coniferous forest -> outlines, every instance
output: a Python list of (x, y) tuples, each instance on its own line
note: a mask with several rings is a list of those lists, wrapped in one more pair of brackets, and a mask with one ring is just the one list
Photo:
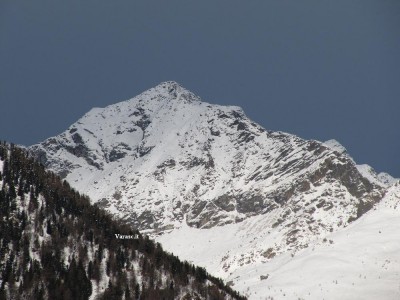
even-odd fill
[[(120, 221), (112, 219), (105, 211), (90, 203), (88, 197), (80, 194), (57, 176), (29, 157), (26, 151), (16, 146), (1, 142), (0, 147), (0, 299), (165, 299), (246, 299), (226, 285), (219, 279), (208, 274), (205, 269), (180, 260), (174, 255), (164, 252), (161, 246)], [(138, 238), (123, 240), (115, 238), (115, 234), (134, 235)]]

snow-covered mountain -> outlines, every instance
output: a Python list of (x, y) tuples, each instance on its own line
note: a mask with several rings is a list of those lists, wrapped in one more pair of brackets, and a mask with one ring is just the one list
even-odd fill
[[(367, 212), (384, 197), (390, 178), (386, 183), (362, 171), (339, 143), (332, 141), (324, 143), (312, 140), (305, 140), (287, 133), (269, 131), (248, 119), (239, 107), (214, 105), (207, 103), (175, 82), (164, 82), (132, 99), (102, 108), (94, 108), (61, 134), (29, 148), (30, 152), (46, 166), (68, 180), (73, 187), (89, 196), (95, 203), (168, 245), (168, 250), (178, 253), (185, 247), (192, 247), (187, 258), (198, 251), (203, 260), (198, 262), (217, 275), (227, 278), (241, 274), (233, 283), (243, 290), (245, 282), (242, 271), (251, 272), (251, 268), (259, 264), (268, 265), (285, 257), (295, 255), (326, 237), (344, 228)], [(191, 236), (202, 242), (191, 244)], [(252, 280), (259, 281), (258, 272)]]

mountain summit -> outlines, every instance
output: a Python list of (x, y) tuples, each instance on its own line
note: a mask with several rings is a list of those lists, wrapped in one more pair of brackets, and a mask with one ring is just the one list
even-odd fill
[(172, 99), (174, 99), (191, 102), (192, 101), (201, 101), (201, 99), (197, 96), (191, 92), (184, 88), (178, 83), (174, 81), (166, 81), (168, 82), (163, 82), (154, 88), (154, 91), (150, 88), (149, 93), (153, 93), (155, 91), (160, 90), (160, 95), (162, 95), (166, 91), (170, 97), (171, 95)]

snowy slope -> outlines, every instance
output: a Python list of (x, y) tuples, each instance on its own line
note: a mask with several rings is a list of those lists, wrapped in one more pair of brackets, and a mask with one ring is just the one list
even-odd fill
[[(257, 249), (265, 249), (275, 238), (274, 233), (267, 233), (261, 217), (250, 218), (241, 223), (218, 227), (207, 230), (191, 228), (187, 226), (158, 238), (167, 250), (173, 251), (178, 256), (192, 261), (197, 264), (205, 266), (212, 272), (233, 283), (235, 289), (247, 294), (250, 299), (265, 299), (270, 296), (276, 299), (386, 299), (400, 299), (400, 237), (398, 231), (400, 227), (400, 182), (390, 188), (383, 200), (361, 218), (344, 228), (332, 233), (327, 234), (312, 242), (308, 248), (300, 251), (293, 255), (286, 253), (270, 259), (256, 254)], [(258, 233), (257, 239), (251, 240)], [(239, 258), (232, 262), (232, 257)]]

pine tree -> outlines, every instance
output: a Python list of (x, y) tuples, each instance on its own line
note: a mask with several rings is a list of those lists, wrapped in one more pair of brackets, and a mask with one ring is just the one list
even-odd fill
[(139, 299), (140, 297), (140, 287), (138, 283), (137, 283), (135, 287), (135, 299)]

